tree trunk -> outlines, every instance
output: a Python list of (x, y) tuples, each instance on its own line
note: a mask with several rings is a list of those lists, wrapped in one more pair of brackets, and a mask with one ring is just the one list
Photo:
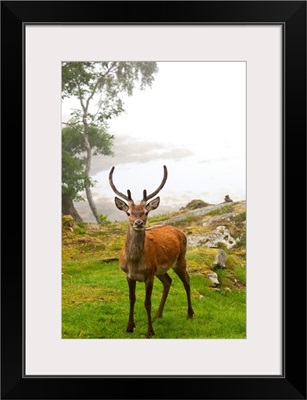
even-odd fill
[(62, 215), (71, 215), (76, 222), (83, 222), (83, 221), (77, 210), (75, 209), (72, 198), (68, 195), (66, 194), (62, 194)]
[[(88, 108), (84, 109), (83, 121), (84, 129), (84, 143), (86, 150), (87, 157), (86, 158), (85, 173), (88, 178), (89, 176), (90, 171), (91, 167), (91, 164), (92, 150), (89, 142), (88, 133), (87, 112), (87, 109)], [(91, 189), (89, 184), (86, 184), (86, 185), (85, 189), (88, 202), (92, 212), (98, 224), (99, 222), (100, 224), (100, 219), (97, 210), (96, 206), (93, 199)]]
[(100, 219), (98, 214), (96, 206), (93, 199), (91, 190), (89, 186), (88, 185), (85, 189), (88, 202), (92, 212), (98, 224), (99, 222), (100, 224)]

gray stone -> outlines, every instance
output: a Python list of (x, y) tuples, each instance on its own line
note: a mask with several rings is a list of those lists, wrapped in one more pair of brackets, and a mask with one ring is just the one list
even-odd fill
[(230, 195), (226, 195), (224, 199), (224, 202), (233, 202), (233, 200), (228, 196)]
[(208, 277), (211, 282), (217, 285), (221, 284), (220, 283), (218, 279), (218, 277), (216, 273), (214, 272), (212, 272), (208, 274)]
[(218, 247), (218, 243), (224, 243), (228, 249), (233, 247), (236, 243), (236, 239), (231, 236), (228, 230), (225, 226), (218, 226), (213, 232), (207, 233), (203, 235), (195, 236), (191, 235), (187, 236), (187, 245), (190, 247), (198, 247), (200, 246), (214, 248)]
[(209, 219), (203, 223), (203, 226), (208, 226), (213, 224), (217, 222), (219, 222), (225, 220), (230, 221), (231, 219), (232, 218), (238, 215), (238, 213), (237, 213), (231, 212), (233, 213), (227, 213), (219, 216), (213, 217)]
[(215, 258), (214, 265), (218, 267), (225, 268), (226, 266), (226, 258), (227, 256), (224, 250), (220, 248)]

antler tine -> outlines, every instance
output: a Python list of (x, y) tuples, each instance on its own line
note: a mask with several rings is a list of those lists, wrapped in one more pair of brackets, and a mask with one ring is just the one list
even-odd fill
[(159, 193), (159, 192), (163, 187), (164, 186), (167, 179), (168, 174), (167, 169), (167, 168), (164, 164), (163, 169), (164, 167), (164, 175), (162, 181), (160, 185), (155, 191), (148, 195), (147, 194), (146, 190), (143, 191), (143, 202), (146, 202), (152, 198)]
[(128, 196), (128, 201), (132, 201), (133, 202), (131, 195), (131, 192), (128, 188), (127, 192)]
[(145, 190), (143, 190), (143, 196), (142, 203), (146, 203), (147, 199), (147, 191)]
[(113, 182), (113, 174), (115, 167), (113, 166), (110, 171), (109, 176), (109, 182), (111, 187), (116, 194), (126, 200), (131, 202), (132, 201), (131, 194), (130, 190), (127, 190), (128, 196), (124, 194), (123, 193), (118, 191)]

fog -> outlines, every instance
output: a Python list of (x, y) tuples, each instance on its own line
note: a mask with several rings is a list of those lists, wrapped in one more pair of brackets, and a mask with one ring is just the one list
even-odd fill
[[(110, 122), (109, 133), (114, 135), (114, 156), (93, 156), (92, 160), (91, 177), (97, 182), (92, 190), (99, 214), (107, 215), (110, 220), (119, 220), (126, 217), (114, 205), (114, 194), (108, 183), (108, 174), (111, 167), (115, 165), (114, 182), (120, 191), (131, 190), (133, 199), (137, 201), (141, 200), (143, 188), (149, 192), (155, 190), (162, 180), (164, 164), (168, 169), (168, 179), (160, 194), (161, 200), (160, 207), (151, 214), (177, 210), (193, 199), (201, 199), (210, 203), (221, 203), (227, 194), (234, 200), (243, 200), (246, 196), (246, 66), (244, 62), (161, 62), (153, 86), (142, 91), (136, 89), (132, 97), (123, 97), (125, 113)], [(75, 206), (85, 221), (95, 221), (86, 202), (75, 202)], [(63, 104), (63, 121), (67, 121), (72, 108), (79, 105), (75, 102), (67, 99)]]

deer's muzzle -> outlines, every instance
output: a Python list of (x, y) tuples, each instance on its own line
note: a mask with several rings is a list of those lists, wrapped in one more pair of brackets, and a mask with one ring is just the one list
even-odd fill
[(139, 219), (136, 219), (133, 224), (133, 228), (138, 230), (143, 229), (144, 229), (144, 224), (143, 220)]

